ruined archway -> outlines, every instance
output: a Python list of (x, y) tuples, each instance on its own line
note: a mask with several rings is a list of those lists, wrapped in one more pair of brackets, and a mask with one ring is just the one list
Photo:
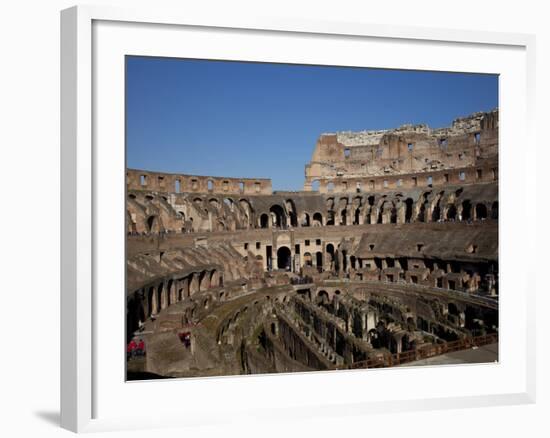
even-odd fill
[(276, 204), (271, 206), (269, 211), (270, 211), (272, 219), (272, 223), (274, 227), (281, 228), (286, 228), (286, 215), (284, 209), (280, 205)]
[(283, 246), (277, 249), (277, 268), (279, 269), (283, 269), (289, 271), (290, 271), (291, 267), (291, 253), (289, 248), (285, 246)]

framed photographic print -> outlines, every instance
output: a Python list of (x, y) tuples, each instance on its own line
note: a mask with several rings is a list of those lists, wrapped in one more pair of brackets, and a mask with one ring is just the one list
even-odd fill
[[(528, 261), (513, 256), (534, 244), (534, 226), (523, 236), (513, 230), (533, 221), (523, 206), (531, 201), (534, 176), (527, 168), (527, 157), (534, 147), (530, 126), (533, 108), (533, 40), (532, 36), (305, 21), (222, 17), (76, 6), (62, 12), (62, 426), (75, 431), (200, 424), (235, 421), (246, 418), (304, 417), (414, 409), (438, 408), (531, 402), (534, 398), (533, 289)], [(183, 393), (192, 404), (177, 403)], [(520, 143), (524, 154), (511, 153)]]

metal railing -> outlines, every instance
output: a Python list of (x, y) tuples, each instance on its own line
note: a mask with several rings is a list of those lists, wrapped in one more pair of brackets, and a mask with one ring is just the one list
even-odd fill
[(355, 369), (390, 367), (405, 363), (416, 361), (445, 354), (468, 349), (474, 347), (478, 347), (498, 342), (498, 334), (489, 334), (481, 336), (464, 338), (458, 340), (439, 344), (435, 344), (404, 352), (392, 354), (353, 363), (348, 368)]

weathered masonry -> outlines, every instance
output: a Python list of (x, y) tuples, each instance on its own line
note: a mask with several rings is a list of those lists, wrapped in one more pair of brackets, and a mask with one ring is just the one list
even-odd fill
[(450, 128), (432, 129), (424, 125), (402, 127), (394, 130), (321, 134), (307, 168), (304, 192), (272, 192), (271, 180), (167, 174), (140, 170), (127, 170), (127, 335), (145, 340), (148, 355), (128, 362), (129, 379), (150, 376), (175, 377), (322, 370), (395, 365), (496, 342), (498, 334), (498, 110), (455, 120)]

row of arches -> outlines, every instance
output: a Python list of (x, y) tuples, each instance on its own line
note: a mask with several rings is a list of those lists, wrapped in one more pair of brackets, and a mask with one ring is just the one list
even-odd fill
[(127, 305), (127, 334), (131, 335), (135, 331), (148, 319), (155, 316), (171, 305), (192, 297), (197, 294), (216, 288), (223, 287), (223, 274), (216, 269), (212, 270), (206, 270), (189, 274), (179, 278), (172, 278), (164, 279), (157, 283), (146, 286), (136, 291), (128, 298)]
[(337, 198), (333, 197), (315, 199), (316, 210), (298, 210), (294, 200), (290, 198), (271, 204), (268, 208), (256, 210), (250, 200), (244, 198), (234, 199), (228, 197), (214, 198), (196, 196), (177, 201), (181, 203), (176, 210), (170, 203), (171, 199), (150, 195), (137, 199), (135, 194), (130, 194), (127, 219), (129, 233), (150, 233), (202, 231), (228, 231), (253, 228), (285, 228), (375, 224), (390, 224), (420, 222), (465, 221), (498, 219), (498, 201), (482, 201), (471, 199), (466, 196), (463, 189), (451, 191), (425, 191), (416, 197), (406, 196), (401, 193)]

